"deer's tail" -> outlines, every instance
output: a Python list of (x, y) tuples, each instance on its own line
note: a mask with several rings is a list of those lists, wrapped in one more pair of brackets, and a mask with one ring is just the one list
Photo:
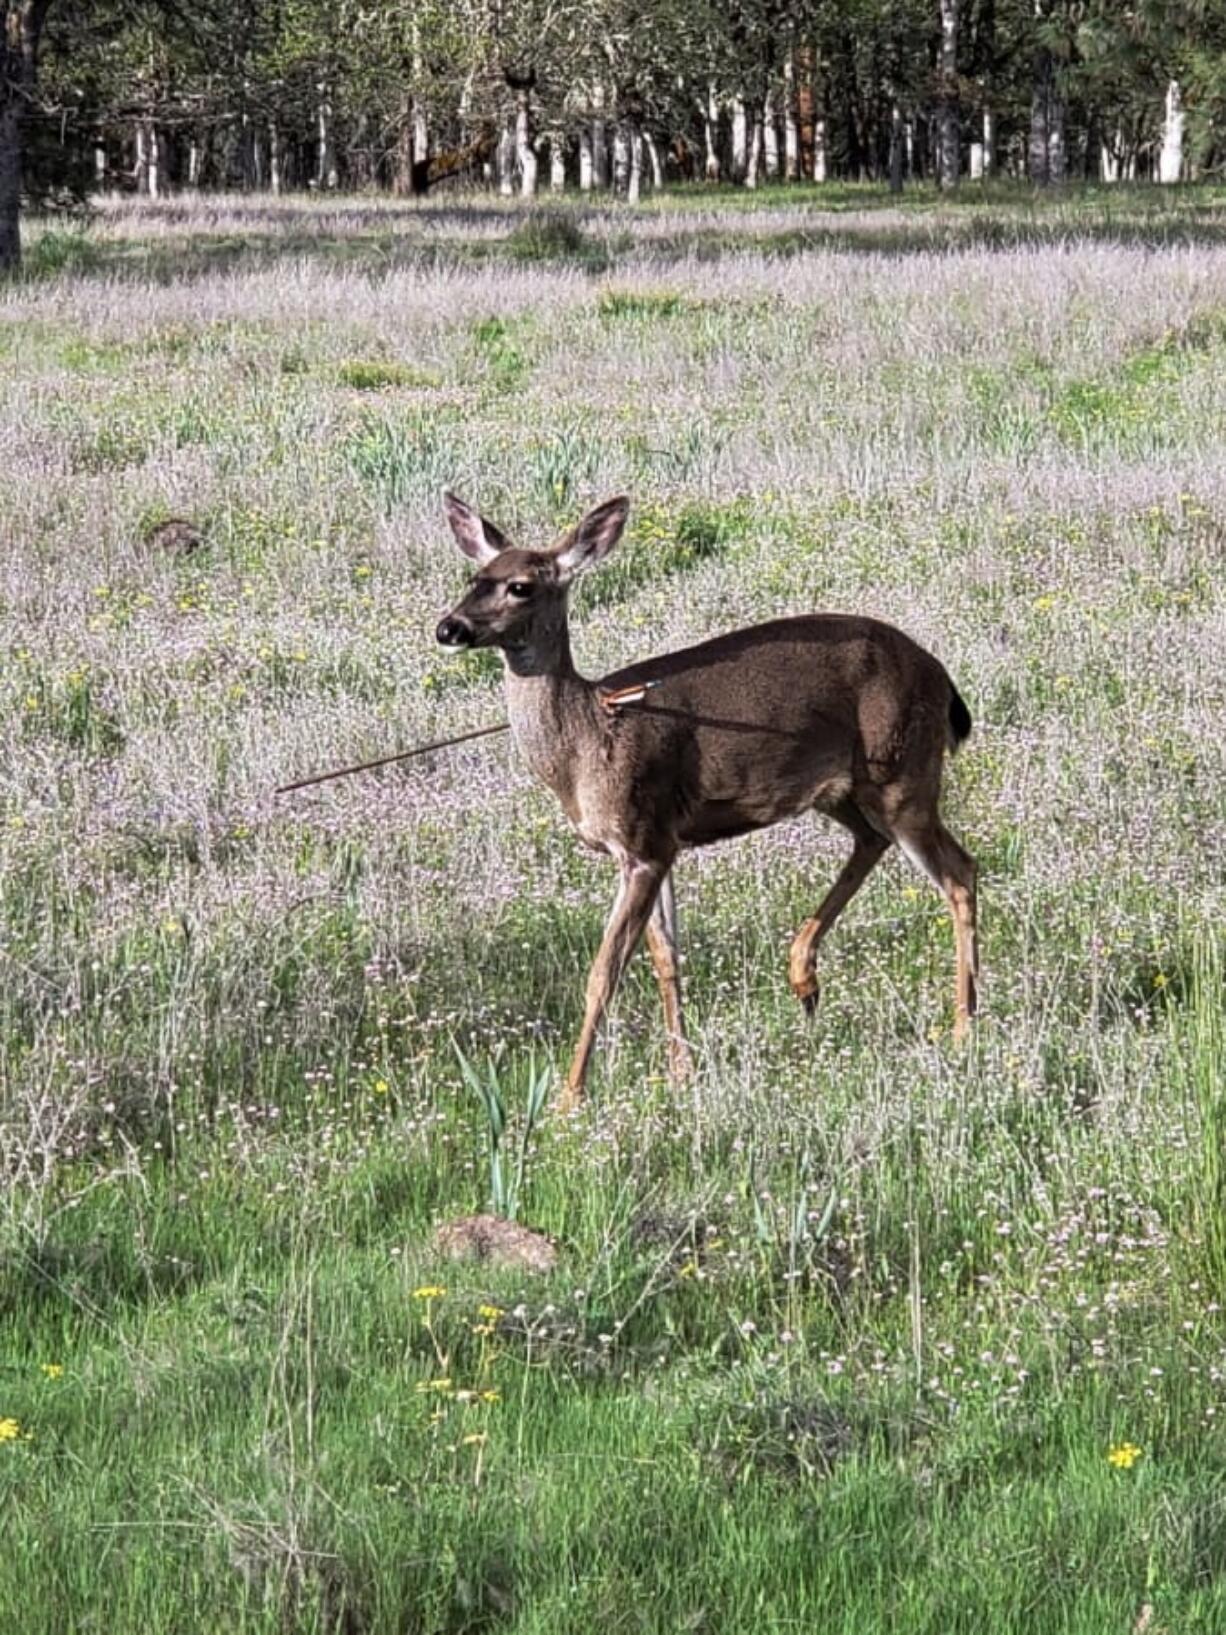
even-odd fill
[(972, 727), (972, 718), (966, 703), (951, 682), (948, 718), (947, 741), (951, 753), (955, 753), (970, 734)]

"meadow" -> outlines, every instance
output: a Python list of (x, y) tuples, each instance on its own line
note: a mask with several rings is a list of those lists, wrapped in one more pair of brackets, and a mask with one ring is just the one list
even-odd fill
[[(746, 197), (682, 190), (631, 209), (481, 200), (104, 200), (88, 223), (35, 222), (26, 275), (0, 291), (0, 1630), (459, 1635), (818, 1630), (849, 1635), (1169, 1635), (1226, 1629), (1226, 881), (1226, 191), (906, 196), (833, 186)], [(787, 943), (838, 872), (846, 837), (814, 818), (684, 858), (676, 873), (695, 1080), (671, 1090), (652, 973), (636, 959), (600, 1048), (586, 1109), (523, 1127), (532, 1086), (564, 1069), (614, 882), (498, 737), (278, 799), (278, 783), (501, 719), (498, 661), (439, 651), (432, 630), (464, 580), (439, 504), (450, 486), (525, 543), (544, 543), (594, 501), (626, 490), (635, 507), (623, 549), (574, 596), (575, 657), (589, 675), (753, 619), (828, 608), (892, 619), (942, 658), (972, 709), (974, 734), (947, 774), (946, 820), (980, 860), (983, 1015), (967, 1046), (951, 1041), (953, 938), (942, 900), (900, 857), (886, 860), (821, 950), (822, 1008), (807, 1021), (786, 985)], [(558, 1241), (549, 1275), (442, 1260), (434, 1226), (490, 1204), (492, 1127), (471, 1078), (492, 1079), (523, 1157), (518, 1218)], [(157, 523), (186, 514), (206, 536), (190, 554), (158, 545)]]

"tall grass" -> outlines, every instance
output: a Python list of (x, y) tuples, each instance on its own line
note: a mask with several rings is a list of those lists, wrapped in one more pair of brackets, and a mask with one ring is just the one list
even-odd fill
[[(1145, 191), (1043, 207), (994, 193), (982, 207), (863, 194), (678, 198), (606, 213), (563, 202), (612, 270), (565, 255), (515, 259), (520, 212), (474, 200), (431, 214), (370, 201), (200, 201), (106, 208), (90, 231), (97, 253), (0, 292), (0, 903), (0, 1502), (5, 1520), (0, 1629), (473, 1630), (1216, 1631), (1226, 1620), (1223, 1533), (1223, 804), (1226, 269), (1214, 194), (1166, 208)], [(627, 487), (636, 507), (623, 553), (576, 594), (576, 653), (590, 674), (744, 621), (825, 606), (895, 619), (945, 660), (975, 714), (975, 735), (949, 771), (948, 816), (983, 866), (984, 1017), (968, 1049), (951, 1044), (952, 939), (940, 899), (902, 863), (883, 866), (823, 950), (823, 1009), (806, 1025), (785, 984), (786, 940), (838, 871), (841, 836), (807, 821), (684, 859), (679, 875), (686, 990), (699, 1073), (684, 1093), (668, 1090), (654, 984), (636, 965), (602, 1041), (591, 1107), (570, 1120), (522, 1111), (538, 1071), (564, 1063), (613, 884), (499, 740), (276, 800), (289, 778), (498, 719), (497, 665), (440, 654), (430, 633), (463, 577), (437, 509), (449, 485), (527, 542), (551, 538), (584, 504)], [(432, 1230), (492, 1197), (560, 1245), (552, 1275), (441, 1260)], [(157, 550), (149, 518), (194, 517), (206, 542), (188, 556)], [(460, 1063), (493, 1061), (497, 1098), (480, 1111)], [(223, 263), (216, 243), (241, 229), (248, 249)]]

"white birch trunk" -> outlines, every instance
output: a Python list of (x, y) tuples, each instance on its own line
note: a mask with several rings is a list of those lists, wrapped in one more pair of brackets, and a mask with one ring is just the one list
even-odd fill
[(560, 132), (555, 131), (550, 134), (550, 191), (561, 192), (565, 187), (566, 173), (564, 140)]
[(94, 173), (96, 185), (100, 187), (104, 185), (107, 171), (107, 160), (106, 147), (99, 142), (94, 144)]
[(749, 139), (748, 119), (744, 101), (739, 97), (735, 97), (733, 103), (731, 134), (731, 163), (732, 177), (734, 181), (744, 181), (748, 165)]
[(983, 175), (986, 179), (994, 173), (996, 163), (996, 118), (994, 110), (985, 106), (982, 117), (982, 153)]
[(705, 155), (704, 175), (707, 181), (718, 181), (720, 174), (720, 161), (717, 142), (720, 115), (719, 106), (714, 85), (709, 85), (706, 106), (703, 116)]
[(792, 182), (798, 178), (800, 166), (799, 147), (799, 129), (797, 117), (794, 59), (790, 50), (785, 59), (783, 72), (784, 82), (783, 132), (784, 142), (784, 178)]
[(821, 183), (828, 180), (827, 121), (824, 116), (815, 120), (814, 133), (814, 151), (813, 178), (815, 182)]
[(532, 123), (531, 92), (525, 88), (516, 93), (515, 139), (516, 157), (520, 172), (521, 186), (521, 195), (526, 198), (534, 197), (537, 190), (538, 162), (533, 138)]
[(748, 155), (744, 177), (744, 186), (748, 189), (757, 189), (763, 150), (763, 117), (759, 114), (753, 119)]
[(592, 101), (594, 110), (591, 125), (592, 162), (594, 187), (605, 190), (609, 184), (609, 169), (607, 129), (604, 111), (605, 107), (605, 91), (603, 85), (598, 85), (593, 90)]
[(317, 159), (316, 184), (320, 189), (335, 190), (339, 180), (333, 144), (332, 127), (332, 104), (328, 88), (322, 84), (316, 88), (320, 91), (317, 112)]
[(1183, 147), (1186, 116), (1183, 110), (1180, 83), (1172, 79), (1167, 86), (1162, 142), (1159, 158), (1158, 179), (1160, 183), (1167, 185), (1179, 183), (1181, 177), (1183, 160)]
[(627, 200), (631, 204), (636, 205), (640, 202), (641, 186), (643, 139), (636, 126), (625, 139), (628, 152)]
[(269, 120), (268, 135), (269, 161), (269, 182), (271, 191), (275, 197), (281, 195), (283, 184), (282, 153), (279, 127), (276, 120)]
[(889, 154), (889, 186), (891, 193), (901, 193), (903, 189), (903, 173), (905, 146), (904, 135), (904, 123), (901, 105), (895, 100), (891, 107), (891, 128)]
[(763, 137), (763, 156), (765, 175), (768, 180), (778, 179), (780, 171), (780, 155), (778, 126), (776, 120), (773, 96), (768, 94), (764, 105), (762, 129)]
[(578, 134), (579, 160), (579, 184), (581, 192), (591, 192), (593, 185), (594, 176), (592, 135), (588, 127), (582, 125)]
[(619, 125), (614, 132), (612, 148), (612, 179), (614, 191), (619, 194), (625, 193), (629, 185), (631, 159), (627, 137), (623, 127)]
[(496, 169), (500, 196), (509, 197), (513, 194), (514, 165), (515, 155), (515, 141), (513, 132), (509, 126), (504, 124), (501, 130), (496, 151)]
[(654, 138), (648, 131), (643, 134), (643, 144), (649, 160), (653, 190), (657, 191), (661, 190), (664, 184), (663, 168), (658, 146)]
[(940, 83), (938, 119), (939, 129), (938, 143), (940, 164), (940, 185), (944, 188), (956, 188), (959, 179), (960, 155), (957, 88), (958, 0), (940, 0), (940, 46), (939, 69)]
[(1102, 182), (1113, 185), (1119, 181), (1120, 171), (1119, 159), (1116, 152), (1111, 146), (1104, 142), (1101, 147), (1100, 160), (1100, 169)]
[(157, 125), (149, 121), (146, 140), (146, 167), (147, 191), (150, 198), (155, 199), (160, 198), (161, 188), (161, 155), (160, 140)]
[(138, 120), (135, 130), (135, 155), (134, 178), (138, 194), (146, 194), (148, 190), (148, 162), (145, 123)]
[(982, 181), (984, 176), (984, 147), (981, 141), (973, 141), (969, 148), (969, 178), (973, 181)]
[(198, 140), (194, 136), (189, 143), (187, 174), (187, 186), (193, 190), (199, 187), (201, 167), (201, 152)]

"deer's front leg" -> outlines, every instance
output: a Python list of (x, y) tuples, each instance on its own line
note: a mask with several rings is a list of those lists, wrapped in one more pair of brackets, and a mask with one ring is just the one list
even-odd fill
[(668, 864), (630, 858), (621, 861), (621, 880), (618, 894), (587, 982), (585, 1016), (560, 1102), (563, 1111), (572, 1108), (583, 1096), (588, 1068), (599, 1024), (617, 988), (627, 964), (645, 930), (668, 869)]

